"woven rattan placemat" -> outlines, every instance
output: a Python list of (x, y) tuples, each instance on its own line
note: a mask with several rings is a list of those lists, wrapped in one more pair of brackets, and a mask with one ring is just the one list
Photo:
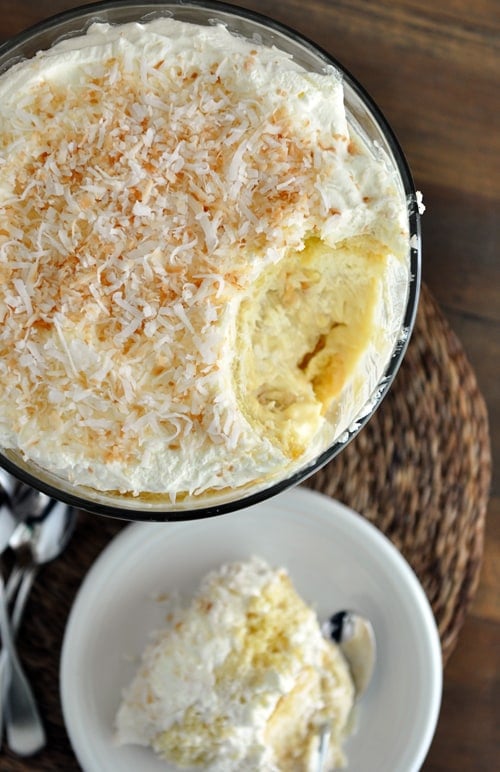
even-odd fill
[[(382, 530), (402, 552), (420, 579), (432, 606), (440, 632), (444, 662), (450, 656), (477, 584), (482, 554), (484, 524), (490, 480), (490, 452), (486, 409), (473, 373), (462, 348), (427, 289), (423, 288), (415, 330), (406, 357), (390, 392), (370, 422), (337, 458), (307, 482), (308, 486), (336, 498), (361, 513)], [(63, 557), (43, 569), (33, 591), (20, 637), (19, 652), (35, 690), (48, 733), (48, 747), (36, 757), (24, 761), (4, 750), (0, 758), (0, 769), (4, 772), (59, 770), (65, 772), (79, 769), (64, 729), (59, 697), (58, 671), (61, 646), (67, 617), (79, 585), (96, 557), (123, 525), (119, 522), (82, 513), (75, 536)]]

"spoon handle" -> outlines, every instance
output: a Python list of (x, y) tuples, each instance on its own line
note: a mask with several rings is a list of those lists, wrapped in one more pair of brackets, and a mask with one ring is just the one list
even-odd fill
[[(22, 580), (25, 569), (16, 564), (15, 563), (10, 573), (5, 588), (5, 595), (8, 606), (11, 604), (18, 590), (20, 584)], [(14, 630), (14, 627), (11, 620), (11, 626)]]
[(319, 735), (317, 766), (315, 772), (325, 772), (326, 768), (326, 764), (329, 748), (331, 732), (331, 729), (329, 725), (325, 724), (321, 728)]
[[(10, 619), (12, 633), (15, 639), (20, 627), (25, 607), (36, 576), (38, 572), (38, 566), (33, 564), (20, 570), (18, 578), (16, 576), (18, 589)], [(7, 585), (6, 591), (7, 599), (9, 603), (13, 596), (12, 593), (9, 597), (9, 586)], [(1, 666), (1, 655), (0, 657), (0, 668)]]
[[(11, 634), (14, 640), (16, 639), (21, 623), (24, 611), (28, 597), (34, 582), (35, 577), (38, 572), (38, 567), (33, 564), (24, 568), (17, 566), (13, 568), (5, 588), (5, 595), (7, 604), (11, 604), (15, 595), (15, 600), (10, 619)], [(2, 685), (8, 656), (6, 650), (2, 649), (0, 653), (0, 695), (2, 692)], [(3, 718), (0, 704), (0, 738), (2, 734)]]
[[(24, 570), (20, 566), (15, 565), (10, 574), (5, 589), (5, 597), (8, 606), (12, 601), (16, 595), (16, 600), (14, 612), (18, 605), (16, 593), (23, 578)], [(5, 680), (8, 657), (6, 650), (3, 647), (0, 653), (0, 743), (3, 736), (4, 719), (3, 702), (3, 690), (2, 686)], [(15, 640), (20, 625), (22, 609), (16, 613), (16, 620), (13, 613), (10, 621), (12, 634)]]
[(2, 638), (3, 650), (5, 654), (4, 679), (2, 691), (2, 701), (5, 714), (5, 720), (8, 744), (12, 751), (21, 756), (31, 756), (45, 746), (46, 738), (45, 733), (31, 688), (23, 670), (16, 651), (8, 615), (5, 588), (3, 578), (0, 574), (0, 627)]

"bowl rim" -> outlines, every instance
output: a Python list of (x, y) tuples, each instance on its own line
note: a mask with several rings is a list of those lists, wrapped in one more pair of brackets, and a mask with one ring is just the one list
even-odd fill
[(53, 15), (27, 28), (0, 45), (0, 75), (26, 56), (9, 57), (17, 48), (40, 39), (45, 34), (51, 34), (59, 25), (86, 21), (84, 25), (49, 41), (48, 46), (36, 45), (31, 56), (38, 50), (46, 48), (63, 38), (84, 34), (89, 25), (94, 22), (123, 23), (127, 21), (112, 19), (113, 15), (129, 10), (138, 22), (190, 10), (211, 11), (247, 21), (271, 30), (304, 48), (311, 54), (339, 71), (343, 80), (365, 107), (386, 141), (399, 175), (406, 200), (409, 231), (409, 278), (405, 310), (400, 328), (400, 335), (379, 381), (365, 405), (346, 431), (310, 462), (283, 478), (245, 494), (243, 487), (238, 498), (225, 500), (224, 493), (213, 495), (213, 503), (205, 501), (198, 505), (191, 495), (184, 506), (182, 501), (168, 505), (168, 495), (162, 495), (162, 504), (149, 502), (140, 497), (120, 496), (115, 503), (95, 500), (94, 495), (101, 499), (116, 498), (114, 494), (74, 485), (28, 460), (25, 465), (40, 470), (41, 477), (11, 458), (8, 450), (0, 449), (0, 466), (24, 483), (70, 505), (93, 513), (123, 520), (167, 522), (200, 519), (237, 511), (259, 503), (299, 484), (326, 465), (353, 439), (366, 424), (388, 392), (403, 360), (416, 319), (421, 281), (421, 228), (418, 196), (408, 162), (393, 129), (376, 103), (365, 88), (339, 60), (300, 32), (259, 12), (215, 0), (147, 0), (101, 0), (95, 3), (80, 5)]

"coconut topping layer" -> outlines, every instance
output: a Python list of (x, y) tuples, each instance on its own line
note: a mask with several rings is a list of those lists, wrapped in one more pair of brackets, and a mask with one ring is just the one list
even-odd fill
[[(222, 26), (203, 27), (160, 18), (147, 24), (91, 25), (86, 35), (65, 40), (0, 76), (0, 446), (15, 451), (68, 480), (100, 490), (139, 494), (150, 491), (180, 497), (259, 483), (315, 453), (351, 420), (378, 380), (395, 342), (405, 298), (407, 241), (405, 204), (384, 160), (369, 152), (347, 125), (341, 80), (333, 70), (323, 74), (307, 73), (287, 55), (232, 35)], [(291, 355), (297, 330), (300, 340), (295, 357)]]
[(316, 615), (296, 592), (286, 570), (272, 568), (262, 559), (255, 557), (245, 562), (225, 564), (205, 577), (190, 604), (174, 613), (167, 627), (157, 634), (145, 650), (135, 676), (126, 688), (115, 719), (117, 743), (151, 746), (160, 757), (180, 767), (197, 768), (212, 772), (234, 772), (239, 769), (257, 772), (291, 772), (316, 769), (320, 728), (330, 724), (331, 734), (325, 769), (337, 769), (346, 763), (342, 746), (349, 729), (349, 721), (355, 694), (348, 666), (339, 648), (323, 638)]

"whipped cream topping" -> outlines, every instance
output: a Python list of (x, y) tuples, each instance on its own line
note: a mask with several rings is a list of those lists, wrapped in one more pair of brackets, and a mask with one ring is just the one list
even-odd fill
[(239, 770), (270, 772), (316, 769), (319, 731), (324, 724), (332, 725), (327, 769), (336, 768), (345, 761), (342, 746), (347, 732), (354, 699), (354, 688), (347, 665), (338, 647), (323, 637), (315, 614), (297, 594), (285, 569), (273, 569), (261, 558), (255, 557), (247, 561), (227, 564), (207, 574), (190, 603), (174, 612), (166, 629), (158, 632), (143, 653), (136, 675), (125, 689), (116, 717), (116, 742), (151, 746), (159, 756), (181, 767), (198, 767), (211, 772), (233, 772)]
[[(341, 77), (332, 69), (322, 74), (306, 72), (285, 53), (230, 34), (223, 26), (202, 27), (167, 18), (118, 26), (96, 23), (82, 36), (64, 40), (0, 76), (0, 444), (69, 481), (106, 491), (167, 494), (173, 500), (241, 486), (258, 485), (313, 456), (347, 426), (377, 383), (396, 340), (406, 297), (408, 240), (405, 202), (384, 158), (368, 150), (347, 124)], [(311, 253), (311, 244), (352, 255), (360, 276), (359, 260), (369, 260), (374, 241), (382, 266), (369, 302), (371, 323), (339, 388), (319, 393), (305, 385), (299, 397), (288, 386), (269, 402), (265, 371), (250, 390), (245, 381), (256, 346), (245, 308), (261, 301), (259, 287), (269, 290), (268, 275), (287, 276), (287, 261)], [(303, 340), (314, 349), (334, 325), (348, 323), (332, 312), (331, 322)], [(275, 340), (262, 343), (271, 368)], [(271, 404), (264, 417), (251, 404)], [(311, 353), (303, 349), (295, 368)], [(347, 293), (356, 296), (356, 282)]]

